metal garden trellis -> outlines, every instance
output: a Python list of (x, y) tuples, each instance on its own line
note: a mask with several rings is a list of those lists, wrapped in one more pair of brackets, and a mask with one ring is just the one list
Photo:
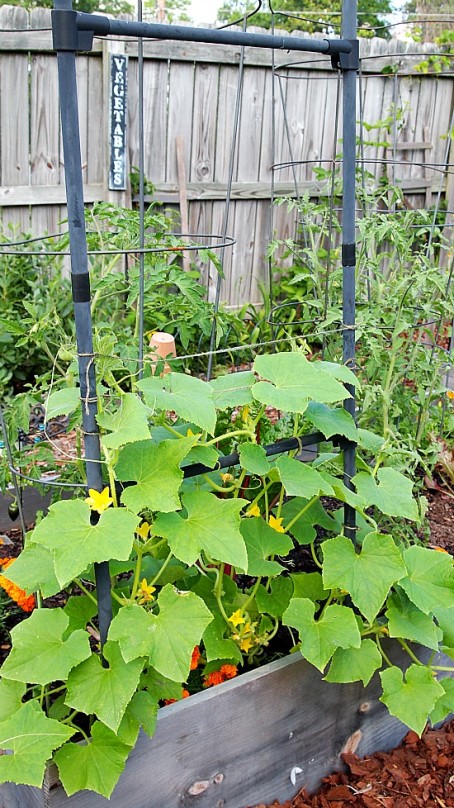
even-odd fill
[[(359, 52), (357, 34), (357, 0), (342, 0), (342, 38), (311, 39), (234, 31), (173, 26), (132, 21), (125, 21), (73, 11), (71, 0), (55, 0), (52, 15), (53, 43), (57, 56), (71, 263), (71, 275), (77, 345), (85, 452), (87, 487), (101, 491), (103, 487), (99, 431), (96, 420), (97, 408), (95, 357), (93, 346), (87, 242), (86, 236), (77, 96), (76, 52), (91, 50), (94, 36), (118, 35), (139, 38), (139, 45), (143, 38), (166, 39), (330, 54), (333, 67), (341, 71), (343, 78), (343, 195), (342, 203), (343, 331), (343, 362), (351, 368), (355, 366), (355, 194), (356, 100), (356, 76), (359, 65)], [(105, 642), (112, 615), (109, 567), (107, 562), (95, 564), (101, 643)], [(351, 487), (351, 479), (355, 473), (355, 444), (347, 440), (344, 445), (344, 476), (346, 485)], [(351, 506), (345, 505), (345, 534), (353, 541), (355, 536), (355, 511)], [(351, 397), (344, 402), (345, 409), (354, 417), (355, 413), (354, 388), (348, 386)], [(286, 451), (298, 445), (297, 438), (295, 444), (281, 442), (278, 449), (268, 446), (268, 454)], [(321, 435), (309, 435), (310, 442), (321, 441)], [(200, 469), (193, 467), (190, 474), (200, 473)]]

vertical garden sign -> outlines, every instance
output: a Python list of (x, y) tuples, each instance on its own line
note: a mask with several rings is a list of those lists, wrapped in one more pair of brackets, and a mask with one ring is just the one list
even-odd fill
[(109, 190), (126, 190), (126, 141), (127, 119), (127, 78), (128, 56), (124, 54), (111, 54), (110, 59), (110, 110), (109, 133), (109, 151), (110, 155), (109, 174)]

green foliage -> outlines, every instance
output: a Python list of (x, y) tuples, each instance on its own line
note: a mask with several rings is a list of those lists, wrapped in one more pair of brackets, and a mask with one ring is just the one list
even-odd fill
[[(358, 219), (356, 359), (358, 370), (357, 402), (359, 428), (372, 430), (382, 436), (382, 446), (372, 450), (380, 458), (385, 455), (396, 469), (435, 468), (439, 447), (434, 442), (433, 435), (439, 433), (444, 410), (441, 406), (446, 394), (442, 374), (454, 311), (452, 296), (447, 295), (447, 278), (438, 266), (441, 250), (447, 248), (443, 232), (444, 215), (441, 210), (435, 220), (432, 211), (405, 209), (401, 192), (384, 181), (377, 186), (367, 172), (358, 179), (358, 193), (364, 214)], [(342, 331), (339, 314), (342, 298), (342, 270), (338, 239), (340, 222), (323, 196), (316, 204), (306, 196), (298, 201), (286, 200), (291, 210), (295, 210), (300, 224), (296, 240), (274, 241), (269, 249), (274, 271), (281, 276), (274, 290), (276, 305), (290, 301), (291, 305), (276, 309), (273, 318), (280, 333), (302, 335), (314, 355), (323, 351), (325, 358), (338, 359), (342, 354)], [(353, 439), (354, 426), (344, 411), (325, 414), (322, 405), (311, 403), (306, 413), (316, 428), (323, 423), (322, 432), (327, 428), (326, 417), (333, 418), (332, 429)], [(388, 135), (394, 119), (401, 126), (402, 111), (392, 110), (390, 115), (366, 128)], [(443, 428), (448, 439), (452, 432), (449, 399)], [(321, 169), (319, 178), (331, 188), (332, 173)], [(440, 453), (439, 463), (449, 458), (449, 447), (446, 454)], [(341, 188), (335, 175), (336, 191)], [(299, 323), (297, 333), (292, 321)]]
[[(72, 6), (75, 11), (92, 13), (96, 12), (114, 15), (134, 12), (134, 5), (124, 0), (72, 0)], [(15, 6), (19, 5), (29, 10), (35, 8), (53, 8), (54, 4), (53, 0), (11, 0), (10, 5)]]
[[(153, 735), (157, 712), (164, 700), (182, 698), (183, 688), (196, 691), (226, 664), (229, 671), (260, 664), (273, 637), (287, 627), (302, 656), (333, 682), (368, 681), (379, 670), (383, 688), (382, 700), (392, 713), (420, 733), (430, 715), (442, 720), (452, 708), (453, 693), (448, 680), (435, 681), (436, 665), (419, 663), (415, 644), (453, 655), (454, 570), (451, 556), (400, 541), (398, 527), (404, 520), (414, 529), (420, 518), (409, 478), (388, 464), (382, 441), (370, 431), (357, 431), (339, 408), (354, 378), (348, 368), (325, 361), (310, 361), (299, 351), (256, 357), (252, 370), (212, 384), (175, 372), (142, 380), (124, 392), (114, 380), (109, 389), (105, 380), (117, 360), (111, 357), (98, 384), (103, 407), (98, 417), (108, 487), (85, 500), (57, 501), (29, 536), (23, 553), (4, 573), (19, 586), (46, 596), (64, 589), (65, 608), (38, 608), (12, 631), (12, 649), (0, 672), (0, 747), (15, 753), (0, 755), (0, 778), (39, 786), (47, 760), (54, 759), (67, 794), (88, 788), (109, 798), (141, 727)], [(257, 437), (267, 403), (278, 404), (296, 436), (320, 428), (326, 439), (321, 455), (312, 465), (298, 461), (294, 452), (268, 458)], [(109, 560), (114, 614), (102, 652), (99, 643), (94, 563)], [(218, 470), (185, 480), (182, 465), (208, 457), (213, 467), (221, 447), (238, 450), (240, 465), (221, 475)], [(341, 442), (346, 434), (364, 444), (354, 492), (343, 482)], [(291, 552), (301, 543), (308, 546), (318, 571), (289, 574)], [(390, 635), (409, 653), (411, 663), (404, 676), (392, 664), (382, 643)], [(347, 502), (357, 510), (358, 544), (342, 535), (342, 504)], [(77, 400), (63, 388), (48, 401), (51, 409), (75, 408), (74, 419), (81, 418)], [(338, 501), (338, 509), (327, 513), (322, 497)], [(374, 450), (381, 452), (374, 465), (367, 461)], [(117, 500), (117, 483), (124, 487)]]
[[(48, 252), (59, 248), (53, 239), (47, 239), (24, 246), (20, 255), (0, 254), (0, 388), (3, 396), (24, 391), (26, 385), (34, 383), (36, 378), (43, 376), (55, 360), (59, 345), (74, 333), (72, 307), (69, 280), (62, 277), (62, 262), (58, 256), (50, 256)], [(0, 249), (13, 250), (8, 242), (21, 241), (32, 238), (30, 234), (20, 234), (3, 230), (0, 236)], [(31, 402), (27, 401), (26, 429), (28, 433), (28, 416)], [(27, 253), (33, 249), (38, 254), (32, 255)]]
[(160, 22), (172, 23), (187, 22), (191, 20), (189, 13), (190, 7), (190, 0), (166, 0), (164, 7), (165, 18), (162, 21), (159, 16), (159, 11), (160, 7), (157, 0), (145, 0), (145, 8), (155, 15)]
[[(279, 29), (298, 30), (311, 33), (318, 32), (332, 34), (340, 30), (341, 18), (341, 2), (336, 2), (329, 6), (329, 13), (326, 6), (318, 0), (311, 0), (302, 6), (298, 0), (282, 0), (278, 5), (264, 2), (262, 11), (252, 15), (251, 24), (267, 28), (271, 27), (272, 18), (270, 10), (274, 10), (274, 26)], [(391, 12), (391, 4), (386, 0), (359, 0), (358, 4), (359, 32), (360, 36), (370, 37), (375, 35), (388, 38), (389, 34), (385, 27), (385, 16)], [(245, 13), (250, 13), (257, 5), (250, 0), (225, 0), (218, 12), (218, 20), (222, 22), (240, 21)]]

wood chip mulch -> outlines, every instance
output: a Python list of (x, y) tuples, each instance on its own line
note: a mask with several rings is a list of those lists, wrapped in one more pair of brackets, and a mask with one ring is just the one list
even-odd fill
[(353, 808), (423, 808), (454, 808), (454, 720), (438, 729), (426, 729), (421, 738), (411, 730), (397, 748), (388, 753), (380, 752), (362, 759), (352, 754), (341, 755), (346, 767), (346, 772), (337, 772), (325, 778), (319, 791), (311, 796), (303, 789), (294, 798), (283, 803), (275, 802), (267, 806), (262, 803), (254, 808)]

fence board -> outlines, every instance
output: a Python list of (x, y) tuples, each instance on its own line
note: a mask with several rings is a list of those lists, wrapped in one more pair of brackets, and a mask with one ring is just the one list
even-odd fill
[[(269, 202), (276, 195), (325, 194), (328, 186), (315, 178), (314, 166), (330, 167), (336, 151), (342, 151), (340, 128), (334, 144), (338, 78), (326, 57), (302, 53), (274, 52), (246, 47), (243, 92), (227, 231), (238, 243), (224, 253), (226, 278), (221, 287), (221, 298), (232, 304), (259, 300), (258, 282), (267, 278), (266, 247), (272, 235), (282, 238), (294, 235), (295, 216), (282, 207), (270, 211)], [(226, 198), (238, 81), (239, 47), (148, 40), (144, 44), (144, 87), (145, 173), (156, 187), (155, 199), (178, 205), (179, 193), (175, 149), (176, 137), (183, 137), (191, 232), (222, 233), (226, 212)], [(56, 62), (51, 42), (49, 9), (34, 9), (29, 15), (24, 8), (0, 7), (0, 204), (3, 224), (16, 223), (22, 230), (32, 226), (35, 236), (54, 229), (65, 213), (64, 177), (56, 84)], [(411, 163), (443, 162), (453, 101), (453, 74), (437, 77), (413, 72), (415, 67), (435, 47), (375, 39), (360, 41), (362, 73), (361, 88), (364, 121), (370, 124), (390, 116), (392, 104), (404, 109), (402, 127), (363, 132), (365, 140), (374, 140), (376, 145), (365, 145), (366, 170), (378, 178), (383, 171), (399, 180), (411, 206), (430, 202), (447, 181), (443, 173)], [(107, 189), (107, 134), (105, 109), (108, 96), (106, 61), (109, 53), (120, 47), (130, 56), (128, 78), (129, 95), (128, 148), (129, 164), (138, 166), (138, 69), (136, 41), (117, 42), (95, 39), (92, 51), (77, 58), (82, 161), (86, 203), (112, 198)], [(213, 299), (217, 273), (201, 264), (202, 275), (210, 280), (209, 298)], [(382, 165), (386, 148), (379, 140), (392, 144), (387, 156), (396, 159), (396, 167)], [(300, 165), (272, 170), (272, 164), (293, 160), (301, 160)], [(400, 70), (395, 76), (379, 72), (389, 64)], [(412, 150), (401, 148), (402, 140), (413, 144)], [(272, 75), (273, 58), (278, 70)]]

